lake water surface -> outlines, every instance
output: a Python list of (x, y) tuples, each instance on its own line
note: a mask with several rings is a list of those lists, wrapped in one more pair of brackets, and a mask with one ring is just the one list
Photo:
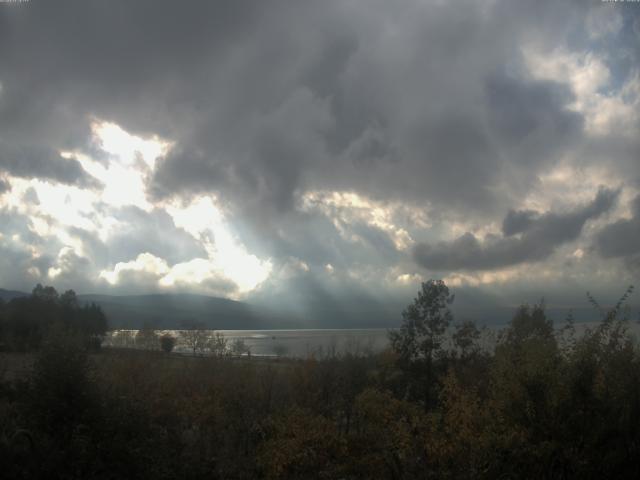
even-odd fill
[[(343, 354), (348, 352), (355, 354), (375, 353), (384, 350), (388, 344), (388, 329), (303, 329), (281, 330), (216, 330), (207, 331), (211, 334), (219, 332), (227, 339), (229, 346), (236, 339), (241, 339), (250, 350), (252, 355), (265, 356), (281, 356), (306, 357), (311, 355), (322, 356), (329, 354)], [(117, 330), (109, 333), (104, 343), (105, 346), (136, 347), (135, 336), (138, 330)], [(178, 338), (175, 352), (190, 353), (189, 347), (181, 340), (181, 330), (162, 330), (155, 333), (162, 334), (168, 333)]]
[[(308, 357), (312, 355), (320, 357), (351, 353), (357, 355), (382, 352), (389, 344), (388, 335), (389, 329), (375, 328), (373, 329), (301, 329), (279, 330), (208, 330), (204, 333), (211, 335), (218, 332), (224, 336), (230, 346), (236, 340), (242, 340), (250, 350), (251, 355), (266, 356)], [(133, 348), (142, 348), (135, 340), (138, 330), (115, 330), (109, 332), (104, 342), (105, 346)], [(490, 326), (483, 330), (480, 340), (481, 349), (491, 350), (495, 345), (499, 332), (504, 326)], [(177, 343), (174, 351), (180, 353), (191, 353), (191, 349), (185, 342), (180, 330), (156, 330), (157, 335), (168, 333), (176, 337)], [(579, 338), (586, 330), (595, 328), (599, 322), (575, 323), (575, 334)], [(631, 334), (640, 339), (640, 327), (637, 322), (629, 322), (628, 327)], [(450, 336), (444, 340), (444, 348), (451, 348)], [(564, 324), (560, 323), (556, 325), (556, 330), (559, 335)]]

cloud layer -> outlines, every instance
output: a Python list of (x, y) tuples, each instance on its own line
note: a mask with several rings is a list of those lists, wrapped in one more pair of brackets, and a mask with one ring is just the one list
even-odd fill
[(631, 265), (637, 270), (640, 266), (640, 194), (631, 203), (631, 217), (618, 220), (608, 225), (598, 232), (595, 238), (595, 244), (599, 253), (606, 258), (621, 258), (631, 262)]
[(0, 251), (3, 261), (0, 285), (25, 289), (37, 281), (121, 292), (176, 289), (291, 304), (300, 311), (319, 310), (311, 292), (349, 308), (385, 293), (396, 299), (409, 299), (420, 280), (437, 275), (480, 290), (492, 298), (510, 282), (509, 304), (538, 281), (569, 294), (569, 289), (615, 290), (638, 273), (624, 265), (636, 258), (637, 212), (627, 207), (640, 192), (640, 11), (632, 4), (541, 1), (523, 4), (508, 1), (406, 2), (396, 6), (382, 1), (266, 2), (164, 1), (33, 0), (18, 4), (0, 4)]
[(559, 246), (577, 239), (580, 235), (586, 222), (599, 216), (610, 210), (618, 193), (608, 190), (601, 190), (591, 203), (565, 213), (548, 212), (541, 214), (530, 210), (520, 211), (510, 210), (503, 222), (503, 237), (489, 233), (483, 241), (478, 240), (473, 234), (468, 232), (450, 242), (442, 242), (432, 246), (428, 244), (420, 244), (415, 247), (414, 254), (417, 262), (427, 269), (450, 271), (463, 270), (491, 270), (528, 262), (537, 262), (549, 258)]

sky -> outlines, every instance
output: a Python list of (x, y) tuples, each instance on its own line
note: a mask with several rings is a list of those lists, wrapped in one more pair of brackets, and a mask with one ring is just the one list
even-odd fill
[(306, 318), (340, 318), (346, 327), (364, 319), (397, 318), (425, 280), (445, 279), (465, 315), (485, 317), (493, 310), (544, 299), (551, 308), (585, 308), (587, 290), (604, 304), (614, 302), (640, 275), (640, 3), (589, 1), (426, 0), (218, 1), (33, 0), (0, 3), (0, 287), (30, 291), (37, 282), (85, 293), (129, 294), (185, 291), (280, 307)]

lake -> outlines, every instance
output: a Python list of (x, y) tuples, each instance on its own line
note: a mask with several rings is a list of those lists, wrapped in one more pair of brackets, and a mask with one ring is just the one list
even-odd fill
[[(207, 333), (219, 332), (227, 339), (229, 346), (236, 339), (241, 339), (250, 350), (252, 355), (263, 356), (277, 356), (306, 357), (313, 354), (319, 357), (328, 354), (338, 354), (351, 353), (355, 354), (374, 353), (384, 350), (388, 344), (387, 329), (379, 328), (377, 329), (308, 329), (274, 330), (211, 330)], [(135, 348), (135, 336), (138, 330), (116, 330), (109, 333), (104, 342), (104, 346)], [(190, 353), (189, 347), (181, 340), (181, 330), (157, 330), (158, 334), (170, 334), (179, 339), (174, 351), (184, 353)]]
[[(357, 355), (382, 352), (389, 344), (388, 337), (389, 329), (381, 328), (371, 329), (300, 329), (278, 330), (205, 330), (207, 334), (221, 333), (227, 340), (229, 346), (237, 339), (241, 339), (251, 351), (251, 355), (262, 356), (283, 356), (304, 358), (313, 355), (319, 358), (328, 355), (351, 353)], [(140, 348), (135, 339), (138, 330), (115, 330), (107, 333), (103, 346), (110, 347)], [(490, 350), (494, 347), (500, 330), (506, 326), (489, 326), (483, 332), (479, 341), (482, 349)], [(180, 353), (192, 353), (191, 349), (185, 343), (180, 330), (156, 330), (157, 335), (170, 334), (178, 339), (174, 351)], [(581, 336), (587, 328), (595, 328), (600, 322), (575, 323), (576, 337)], [(640, 327), (637, 322), (628, 322), (629, 331), (635, 338), (640, 338)], [(451, 336), (444, 340), (444, 348), (451, 348)], [(558, 335), (565, 323), (561, 322), (555, 325)]]

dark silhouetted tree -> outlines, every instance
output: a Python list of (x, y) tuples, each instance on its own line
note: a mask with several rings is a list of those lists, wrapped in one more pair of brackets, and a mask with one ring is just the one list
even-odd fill
[(57, 326), (48, 335), (34, 365), (32, 381), (33, 392), (32, 401), (32, 412), (35, 421), (52, 435), (68, 437), (78, 423), (88, 423), (88, 417), (97, 403), (95, 385), (91, 382), (90, 367), (82, 337), (69, 334)]
[(420, 388), (427, 408), (432, 398), (431, 391), (433, 387), (434, 375), (434, 361), (440, 357), (443, 352), (442, 347), (444, 336), (453, 318), (449, 305), (454, 301), (454, 295), (450, 294), (448, 287), (442, 280), (431, 280), (423, 282), (416, 298), (403, 312), (403, 322), (399, 330), (388, 332), (392, 348), (398, 356), (400, 368), (412, 377), (413, 389)]
[(169, 334), (165, 334), (161, 336), (160, 337), (160, 346), (162, 350), (166, 353), (171, 353), (175, 346), (176, 342), (176, 338), (173, 336)]
[(79, 304), (77, 296), (74, 290), (67, 290), (59, 297), (60, 305), (65, 308), (74, 309), (79, 308)]
[(0, 330), (5, 344), (16, 350), (27, 350), (39, 348), (44, 337), (55, 327), (64, 331), (68, 334), (80, 336), (88, 347), (95, 349), (99, 348), (108, 327), (107, 319), (100, 307), (95, 304), (81, 306), (74, 291), (69, 289), (60, 296), (53, 287), (38, 284), (34, 289), (31, 296), (12, 299), (6, 306), (4, 310), (4, 317)]
[(547, 317), (545, 310), (544, 300), (532, 307), (526, 304), (520, 306), (516, 312), (508, 327), (503, 333), (502, 342), (511, 345), (520, 345), (530, 340), (551, 341), (554, 337), (554, 329), (552, 320)]
[(59, 300), (59, 296), (55, 288), (51, 286), (43, 286), (38, 283), (32, 292), (32, 297), (41, 301), (54, 303)]
[(452, 336), (452, 340), (455, 347), (456, 347), (461, 358), (465, 359), (477, 353), (480, 349), (479, 344), (481, 333), (473, 321), (468, 320), (455, 325), (455, 330)]

